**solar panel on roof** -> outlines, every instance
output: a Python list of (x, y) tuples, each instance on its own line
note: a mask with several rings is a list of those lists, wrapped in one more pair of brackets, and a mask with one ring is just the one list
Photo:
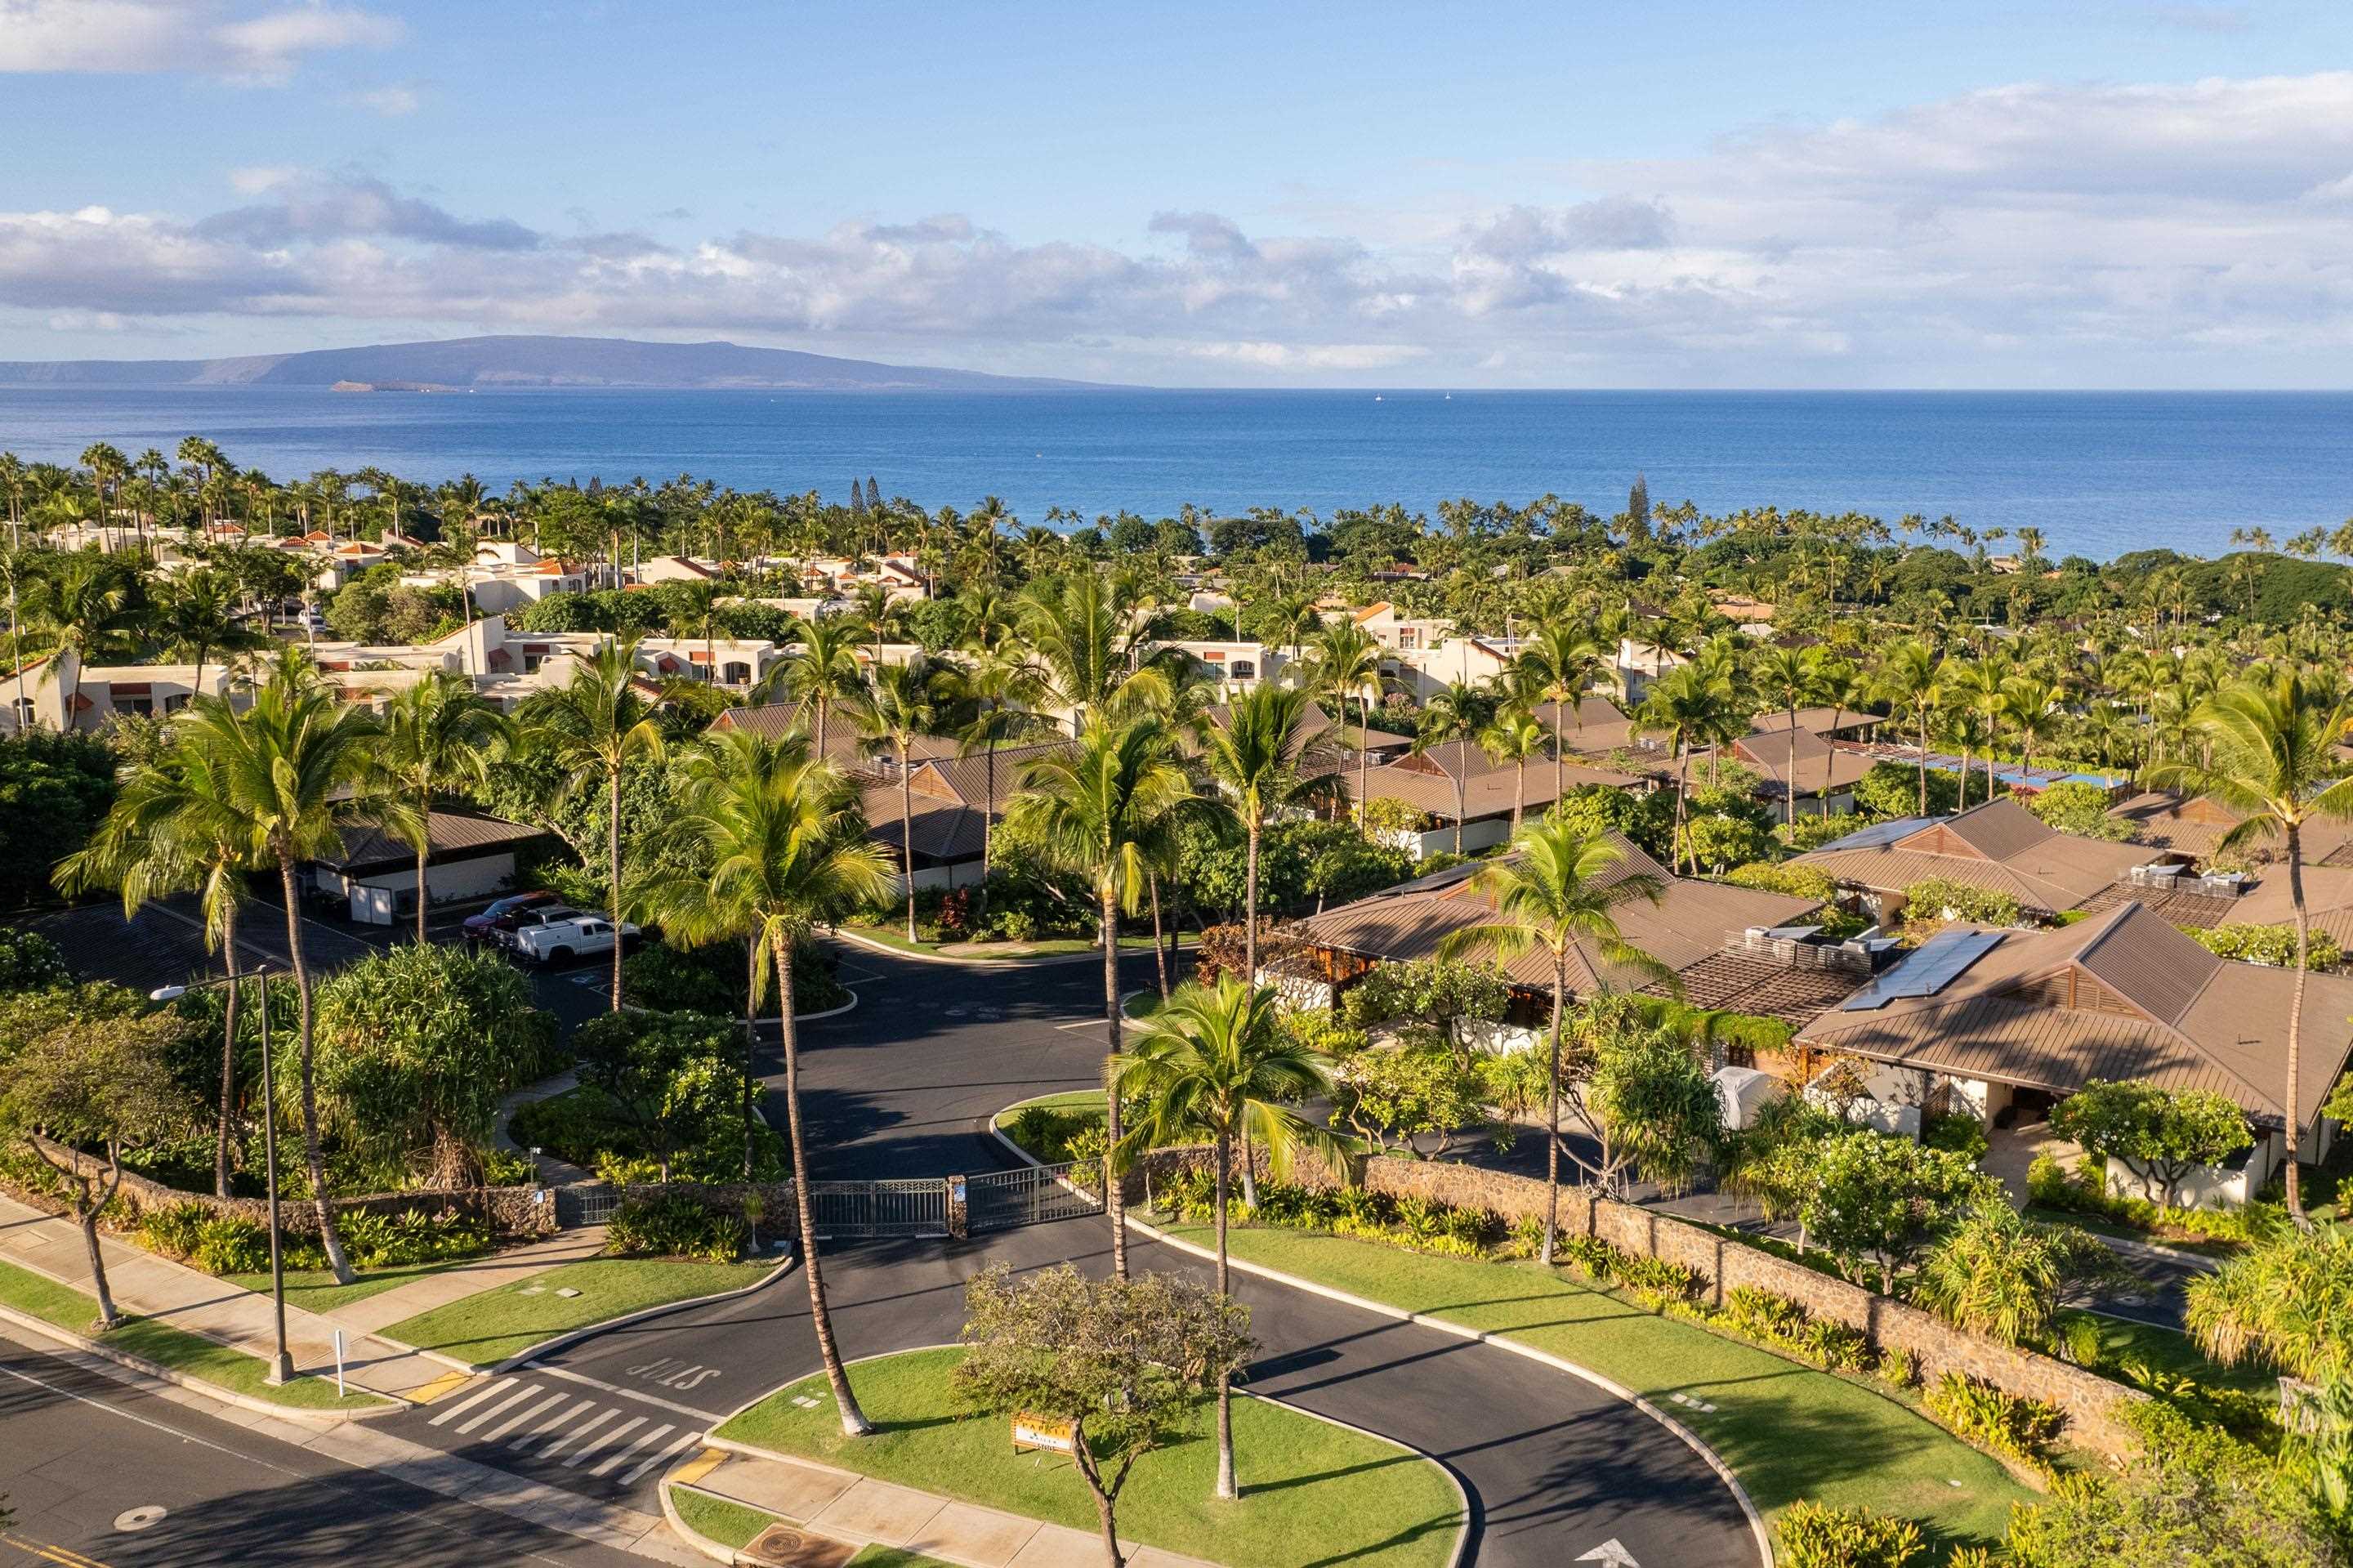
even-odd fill
[(1871, 825), (1821, 846), (1824, 851), (1872, 848), (1889, 844), (1941, 819), (1934, 817), (1915, 817), (1889, 821)]
[(1957, 929), (1940, 932), (1841, 1004), (1843, 1011), (1873, 1011), (1894, 1000), (1937, 995), (2003, 939), (2001, 932)]

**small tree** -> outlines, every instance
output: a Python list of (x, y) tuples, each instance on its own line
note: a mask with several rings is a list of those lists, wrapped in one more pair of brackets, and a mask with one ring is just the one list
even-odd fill
[(741, 1074), (744, 1036), (733, 1022), (699, 1013), (628, 1013), (606, 1014), (581, 1025), (573, 1035), (580, 1083), (601, 1093), (616, 1114), (629, 1126), (665, 1183), (671, 1180), (673, 1164), (681, 1152), (709, 1140), (715, 1122), (723, 1127), (730, 1109), (730, 1090)]
[(2076, 1287), (2114, 1272), (2113, 1255), (2086, 1234), (2073, 1227), (2041, 1224), (2026, 1220), (2000, 1196), (1982, 1198), (1927, 1254), (1913, 1287), (1914, 1298), (1959, 1328), (2016, 1344), (2042, 1336), (2050, 1327), (2061, 1300)]
[(1361, 1051), (1348, 1062), (1338, 1076), (1339, 1120), (1386, 1152), (1392, 1139), (1407, 1140), (1422, 1134), (1439, 1134), (1438, 1157), (1451, 1150), (1453, 1131), (1480, 1120), (1479, 1083), (1448, 1053), (1436, 1047), (1409, 1047)]
[(99, 1235), (99, 1219), (121, 1185), (124, 1151), (182, 1133), (195, 1125), (195, 1114), (170, 1074), (167, 1061), (186, 1025), (169, 1012), (146, 1014), (67, 1018), (25, 1043), (10, 1061), (0, 1094), (0, 1131), (24, 1144), (61, 1180), (70, 1211), (82, 1232), (101, 1328), (111, 1330), (121, 1321), (109, 1287)]
[(1254, 1350), (1247, 1308), (1189, 1279), (1163, 1275), (1090, 1280), (1066, 1263), (1016, 1280), (1001, 1264), (973, 1277), (966, 1287), (965, 1356), (953, 1375), (959, 1393), (982, 1408), (1061, 1421), (1072, 1433), (1074, 1466), (1096, 1503), (1106, 1568), (1124, 1568), (1116, 1525), (1117, 1501), (1135, 1462), (1188, 1427), (1206, 1392), (1241, 1371)]
[(1637, 1026), (1630, 1009), (1626, 1022), (1599, 1033), (1590, 1073), (1580, 1097), (1603, 1136), (1603, 1183), (1606, 1188), (1622, 1186), (1624, 1170), (1630, 1165), (1669, 1192), (1685, 1189), (1718, 1138), (1723, 1107), (1704, 1064), (1689, 1044), (1666, 1029)]
[(1874, 1261), (1883, 1289), (1913, 1259), (1947, 1215), (1991, 1192), (1992, 1179), (1975, 1170), (1961, 1155), (1862, 1129), (1820, 1139), (1791, 1140), (1773, 1151), (1770, 1168), (1749, 1177), (1772, 1211), (1793, 1213), (1801, 1224), (1801, 1239), (1827, 1247), (1851, 1275), (1867, 1259)]
[(2028, 810), (2050, 828), (2074, 835), (2120, 842), (2132, 841), (2138, 829), (2131, 821), (2109, 815), (2110, 793), (2100, 785), (2079, 781), (2064, 781), (2052, 785), (2023, 803)]
[(2205, 1089), (2170, 1091), (2144, 1082), (2094, 1080), (2054, 1107), (2050, 1120), (2054, 1134), (2080, 1145), (2096, 1160), (2121, 1163), (2145, 1184), (2155, 1186), (2161, 1204), (2175, 1206), (2181, 1181), (2194, 1170), (2217, 1165), (2254, 1142), (2244, 1111), (2222, 1095)]
[(1376, 966), (1349, 989), (1343, 999), (1342, 1020), (1352, 1027), (1366, 1028), (1392, 1021), (1403, 1021), (1451, 1052), (1459, 1065), (1468, 1068), (1473, 1052), (1461, 1037), (1459, 1026), (1466, 1022), (1493, 1022), (1504, 1019), (1510, 1006), (1510, 987), (1495, 963), (1436, 959), (1388, 962)]

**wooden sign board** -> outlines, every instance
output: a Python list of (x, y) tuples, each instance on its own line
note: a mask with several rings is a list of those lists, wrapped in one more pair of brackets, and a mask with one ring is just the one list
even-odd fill
[(1071, 1424), (1066, 1421), (1033, 1415), (1026, 1413), (1016, 1413), (1011, 1419), (1011, 1436), (1014, 1452), (1018, 1453), (1025, 1448), (1048, 1450), (1066, 1454), (1073, 1454), (1075, 1446)]

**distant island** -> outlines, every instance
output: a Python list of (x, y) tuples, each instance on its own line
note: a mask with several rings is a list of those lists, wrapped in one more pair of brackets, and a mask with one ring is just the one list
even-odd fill
[(491, 335), (466, 338), (204, 360), (84, 360), (48, 362), (0, 362), (0, 386), (236, 386), (317, 387), (341, 391), (446, 391), (529, 387), (793, 390), (836, 392), (955, 391), (1009, 393), (1103, 389), (1097, 383), (999, 376), (941, 367), (904, 366), (722, 342), (678, 344), (573, 336)]

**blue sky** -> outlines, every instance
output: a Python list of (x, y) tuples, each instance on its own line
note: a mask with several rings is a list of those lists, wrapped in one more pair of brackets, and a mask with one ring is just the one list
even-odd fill
[(191, 356), (501, 330), (733, 339), (895, 360), (1176, 384), (1540, 386), (2346, 386), (2353, 337), (2353, 24), (2341, 4), (2245, 4), (1473, 5), (408, 5), (397, 0), (0, 0), (0, 358)]

